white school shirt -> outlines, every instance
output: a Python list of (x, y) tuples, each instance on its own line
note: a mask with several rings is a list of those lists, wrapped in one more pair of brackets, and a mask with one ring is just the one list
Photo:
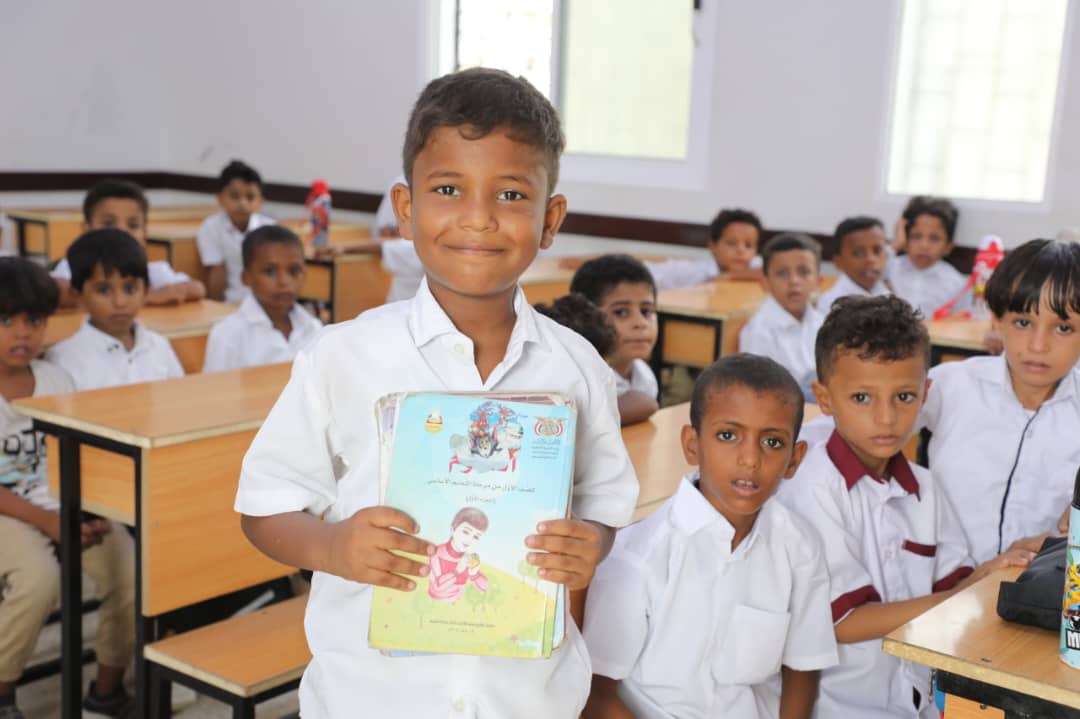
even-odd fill
[[(720, 273), (719, 265), (711, 254), (706, 257), (695, 259), (672, 259), (660, 262), (644, 262), (652, 275), (657, 290), (674, 289), (702, 284), (718, 277)], [(749, 269), (762, 269), (762, 259), (760, 255), (754, 255), (749, 265)]]
[(415, 295), (425, 275), (425, 270), (416, 252), (414, 243), (410, 240), (400, 239), (385, 239), (381, 244), (381, 264), (383, 269), (393, 275), (386, 299), (386, 303), (409, 299)]
[(160, 380), (184, 376), (184, 371), (168, 340), (147, 328), (139, 321), (135, 322), (135, 344), (129, 352), (118, 339), (90, 325), (89, 317), (75, 334), (52, 347), (46, 354), (46, 359), (60, 366), (71, 376), (78, 391)]
[[(908, 254), (891, 258), (886, 267), (885, 277), (895, 294), (920, 310), (925, 318), (932, 318), (934, 311), (958, 297), (968, 281), (968, 276), (961, 273), (944, 259), (938, 260), (928, 268), (920, 270), (913, 265)], [(971, 305), (971, 293), (967, 292), (953, 307), (953, 312), (969, 309)]]
[[(973, 571), (973, 564), (955, 512), (927, 469), (911, 464), (899, 453), (888, 464), (889, 479), (873, 478), (837, 432), (827, 442), (810, 449), (793, 479), (783, 483), (779, 496), (783, 503), (818, 529), (828, 566), (833, 621), (839, 622), (852, 610), (868, 602), (896, 602), (950, 589)], [(883, 653), (880, 639), (838, 645), (840, 664), (823, 671), (814, 716), (823, 719), (843, 717), (878, 719), (918, 715), (913, 700), (913, 689), (921, 693), (921, 709), (929, 711), (929, 670)]]
[(814, 349), (817, 332), (825, 318), (813, 306), (808, 304), (801, 320), (797, 319), (780, 304), (772, 295), (768, 295), (758, 310), (739, 333), (739, 351), (752, 353), (772, 358), (787, 369), (805, 392), (816, 379), (816, 366)]
[(237, 311), (215, 324), (210, 331), (207, 342), (203, 372), (210, 372), (291, 361), (296, 355), (317, 333), (323, 326), (321, 322), (298, 304), (294, 304), (289, 314), (292, 329), (288, 338), (275, 328), (271, 320), (253, 295), (248, 295), (241, 303)]
[(735, 530), (695, 487), (696, 473), (684, 477), (674, 495), (645, 520), (619, 531), (612, 552), (599, 566), (588, 590), (585, 633), (594, 673), (619, 680), (619, 696), (639, 719), (775, 718), (779, 712), (781, 664), (803, 672), (835, 665), (837, 653), (829, 606), (829, 582), (822, 551), (813, 529), (772, 498), (763, 505), (752, 529), (735, 550), (730, 549)]
[(829, 312), (833, 302), (841, 297), (855, 295), (868, 297), (875, 296), (885, 296), (893, 294), (881, 279), (869, 292), (849, 278), (845, 273), (841, 273), (832, 287), (820, 295), (816, 304), (816, 308), (824, 318)]
[[(472, 340), (458, 331), (432, 295), (425, 280), (413, 300), (383, 305), (348, 321), (328, 327), (296, 357), (290, 381), (257, 434), (243, 462), (235, 508), (242, 514), (261, 516), (305, 510), (334, 523), (378, 502), (379, 451), (374, 410), (376, 400), (391, 391), (558, 391), (574, 398), (578, 413), (572, 506), (576, 516), (616, 527), (630, 521), (639, 488), (622, 440), (612, 373), (593, 347), (579, 335), (534, 311), (518, 288), (513, 302), (517, 316), (504, 358), (483, 382), (476, 368)], [(582, 637), (572, 622), (568, 622), (566, 639), (547, 661), (454, 655), (389, 658), (366, 645), (371, 586), (315, 572), (304, 625), (313, 656), (300, 685), (300, 705), (305, 719), (338, 718), (362, 712), (370, 716), (495, 718), (534, 716), (540, 706), (546, 716), (576, 718), (583, 707), (591, 684), (591, 667)]]
[[(48, 493), (46, 448), (44, 432), (34, 432), (31, 418), (16, 411), (6, 399), (0, 396), (0, 441), (2, 448), (0, 455), (0, 485), (33, 504), (47, 510), (54, 511), (59, 509), (59, 502)], [(36, 359), (31, 361), (30, 367), (35, 381), (33, 397), (73, 392), (75, 388), (71, 378), (62, 368), (45, 361)]]
[(628, 380), (612, 370), (614, 376), (617, 396), (621, 397), (629, 391), (633, 390), (642, 392), (654, 398), (658, 397), (659, 393), (658, 381), (648, 363), (641, 359), (635, 359), (631, 366), (631, 375)]
[[(191, 282), (191, 277), (185, 273), (174, 270), (168, 261), (150, 261), (147, 266), (148, 270), (149, 290), (155, 290), (170, 285)], [(62, 258), (50, 274), (55, 278), (70, 282), (71, 276), (70, 266), (66, 258)]]
[(237, 229), (224, 211), (220, 211), (204, 219), (195, 238), (201, 262), (206, 267), (224, 265), (227, 279), (225, 294), (225, 301), (233, 303), (239, 303), (251, 290), (242, 284), (241, 275), (243, 270), (242, 249), (242, 242), (247, 233), (259, 227), (276, 223), (271, 217), (257, 213), (253, 213), (245, 230), (241, 231)]
[(1076, 472), (1080, 464), (1080, 379), (1075, 368), (1064, 377), (1055, 392), (1037, 411), (1024, 409), (1015, 395), (1004, 356), (987, 356), (940, 364), (930, 370), (931, 385), (921, 417), (933, 436), (928, 446), (929, 467), (959, 513), (959, 521), (977, 562), (989, 560), (1017, 539), (1056, 530), (1058, 520), (1071, 501)]

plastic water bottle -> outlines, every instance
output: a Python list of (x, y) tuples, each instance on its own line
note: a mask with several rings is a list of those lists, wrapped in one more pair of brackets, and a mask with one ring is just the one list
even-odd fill
[(1062, 622), (1060, 641), (1060, 659), (1071, 667), (1080, 669), (1080, 470), (1078, 470), (1074, 486), (1074, 495), (1071, 503), (1066, 564)]
[(331, 196), (329, 191), (328, 184), (325, 180), (315, 180), (304, 206), (308, 209), (311, 225), (311, 242), (314, 247), (322, 247), (327, 245), (330, 221)]
[(973, 301), (972, 318), (982, 320), (989, 319), (990, 313), (985, 300), (985, 287), (992, 273), (1004, 258), (1004, 246), (1000, 237), (993, 235), (987, 235), (980, 239), (980, 245), (975, 257), (973, 272)]

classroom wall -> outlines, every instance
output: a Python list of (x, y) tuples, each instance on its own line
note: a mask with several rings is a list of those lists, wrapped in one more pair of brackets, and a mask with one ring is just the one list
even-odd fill
[[(304, 183), (318, 175), (345, 189), (381, 192), (396, 169), (407, 111), (423, 82), (427, 40), (426, 2), (377, 3), (336, 0), (300, 4), (284, 0), (139, 4), (133, 0), (105, 0), (85, 9), (81, 3), (4, 5), (0, 59), (13, 61), (26, 52), (35, 62), (16, 62), (28, 72), (0, 74), (4, 110), (0, 122), (0, 169), (133, 168), (158, 159), (161, 170), (212, 175), (232, 156), (248, 158), (271, 180)], [(709, 167), (703, 186), (690, 191), (563, 180), (572, 210), (704, 223), (722, 205), (745, 205), (760, 211), (767, 226), (828, 232), (844, 214), (871, 213), (892, 221), (905, 200), (882, 194), (884, 147), (900, 0), (831, 0), (827, 3), (763, 0), (751, 3), (715, 1), (716, 51), (711, 96)], [(1059, 133), (1045, 207), (961, 202), (960, 243), (973, 245), (983, 233), (997, 232), (1013, 243), (1080, 221), (1080, 135), (1060, 130), (1080, 125), (1080, 52), (1069, 51), (1080, 39), (1076, 22), (1067, 36)], [(88, 26), (104, 33), (116, 26), (117, 43), (91, 62), (84, 62)], [(35, 106), (27, 120), (11, 107)], [(126, 31), (140, 23), (150, 29), (145, 35)], [(11, 16), (29, 32), (11, 32)], [(120, 60), (133, 54), (142, 60), (129, 66)], [(136, 22), (116, 22), (132, 11)]]

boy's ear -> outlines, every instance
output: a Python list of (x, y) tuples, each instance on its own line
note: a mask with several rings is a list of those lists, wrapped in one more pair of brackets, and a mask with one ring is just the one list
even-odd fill
[(699, 465), (698, 452), (698, 434), (692, 425), (683, 425), (681, 433), (681, 441), (684, 457), (687, 463), (693, 466)]
[(804, 441), (797, 441), (794, 446), (791, 458), (788, 464), (783, 477), (785, 480), (791, 478), (797, 470), (805, 456), (808, 449), (808, 444)]
[(540, 245), (540, 249), (546, 249), (552, 246), (555, 237), (567, 214), (567, 202), (565, 196), (561, 194), (557, 194), (548, 198), (545, 210), (544, 223)]
[(812, 392), (823, 414), (832, 416), (831, 399), (827, 386), (819, 381), (814, 381), (811, 385)]
[(244, 286), (251, 287), (251, 277), (249, 272), (246, 268), (242, 270), (241, 277), (242, 283)]
[(411, 191), (409, 187), (400, 183), (395, 183), (391, 190), (391, 203), (397, 220), (400, 236), (405, 239), (414, 240), (411, 215), (412, 209)]
[(90, 230), (90, 226), (88, 222), (84, 220), (80, 226), (80, 234), (84, 234)]

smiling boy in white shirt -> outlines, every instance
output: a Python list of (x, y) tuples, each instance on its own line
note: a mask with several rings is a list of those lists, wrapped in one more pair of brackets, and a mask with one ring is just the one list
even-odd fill
[(414, 243), (428, 275), (413, 300), (384, 305), (326, 330), (297, 356), (290, 381), (253, 442), (243, 464), (236, 504), (245, 533), (258, 548), (282, 563), (316, 570), (304, 625), (313, 657), (300, 685), (301, 712), (308, 719), (354, 715), (359, 707), (372, 716), (423, 717), (451, 715), (495, 719), (536, 711), (552, 717), (577, 717), (585, 703), (591, 671), (584, 643), (574, 623), (568, 622), (566, 639), (547, 661), (452, 655), (388, 658), (366, 644), (372, 584), (407, 592), (424, 591), (429, 565), (393, 554), (390, 549), (431, 556), (434, 546), (418, 538), (415, 520), (389, 506), (377, 506), (379, 453), (373, 405), (385, 393), (405, 391), (560, 391), (574, 398), (578, 413), (572, 519), (542, 522), (527, 540), (528, 559), (544, 577), (576, 591), (587, 586), (617, 527), (630, 521), (638, 488), (621, 436), (611, 372), (587, 340), (533, 311), (516, 283), (541, 248), (550, 246), (567, 210), (564, 196), (553, 194), (564, 141), (555, 108), (525, 80), (494, 69), (474, 68), (435, 79), (421, 94), (410, 116), (402, 162), (409, 186), (396, 185), (392, 196), (402, 235)]

